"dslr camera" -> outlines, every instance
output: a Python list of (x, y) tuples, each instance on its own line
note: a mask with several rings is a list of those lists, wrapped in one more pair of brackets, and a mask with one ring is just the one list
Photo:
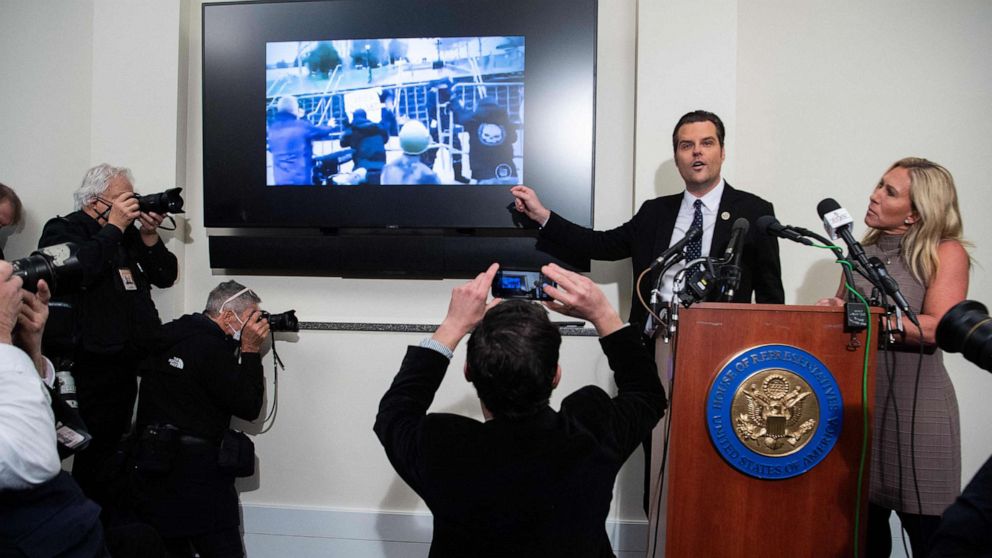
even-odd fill
[(38, 280), (44, 279), (54, 293), (59, 282), (67, 277), (75, 274), (82, 268), (77, 256), (78, 244), (67, 242), (40, 249), (23, 258), (10, 262), (13, 268), (13, 275), (20, 276), (23, 281), (23, 289), (36, 293)]
[(161, 215), (183, 213), (183, 207), (184, 201), (180, 194), (182, 188), (176, 187), (164, 191), (159, 193), (144, 195), (134, 195), (139, 203), (139, 207), (140, 211), (147, 213), (153, 212)]
[(992, 318), (989, 314), (986, 306), (979, 302), (971, 300), (964, 300), (953, 307), (944, 315), (938, 324), (936, 332), (936, 341), (939, 347), (948, 352), (955, 353), (960, 352), (968, 360), (983, 369), (992, 372)]
[(261, 317), (267, 320), (270, 327), (270, 331), (275, 332), (299, 332), (299, 322), (295, 314), (295, 310), (289, 310), (285, 312), (274, 314), (265, 311), (261, 311)]

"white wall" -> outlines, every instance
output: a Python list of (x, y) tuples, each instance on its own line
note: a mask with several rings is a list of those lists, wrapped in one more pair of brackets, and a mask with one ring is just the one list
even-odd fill
[[(815, 203), (832, 196), (856, 215), (862, 212), (869, 188), (891, 161), (912, 153), (945, 163), (957, 179), (967, 234), (976, 244), (970, 297), (992, 303), (988, 271), (992, 256), (992, 226), (983, 218), (992, 121), (992, 69), (984, 58), (991, 48), (992, 5), (980, 0), (941, 3), (925, 1), (802, 3), (765, 0), (708, 0), (690, 5), (671, 1), (600, 0), (595, 221), (599, 229), (621, 224), (644, 200), (681, 189), (671, 156), (670, 128), (685, 111), (706, 107), (720, 114), (728, 125), (726, 179), (771, 200), (781, 221), (816, 228)], [(164, 234), (181, 261), (180, 285), (156, 295), (164, 319), (201, 308), (206, 291), (228, 276), (210, 270), (201, 210), (200, 75), (200, 3), (192, 0), (0, 1), (0, 180), (18, 190), (28, 209), (26, 225), (6, 242), (7, 257), (22, 257), (34, 247), (45, 219), (71, 210), (71, 195), (87, 166), (104, 161), (133, 167), (139, 188), (149, 193), (174, 184), (185, 187), (188, 213), (179, 233)], [(409, 343), (419, 341), (419, 335), (306, 331), (277, 347), (289, 370), (279, 376), (279, 414), (272, 430), (256, 437), (260, 475), (241, 486), (250, 544), (262, 556), (286, 551), (299, 537), (283, 531), (264, 537), (272, 510), (301, 509), (343, 517), (387, 517), (379, 511), (423, 512), (426, 508), (392, 471), (370, 429), (376, 406)], [(238, 276), (259, 292), (270, 310), (297, 308), (303, 320), (437, 323), (443, 315), (452, 281)], [(980, 431), (992, 418), (983, 402), (992, 392), (992, 377), (954, 355), (946, 359), (960, 400), (965, 480), (992, 451), (992, 440)], [(808, 303), (834, 289), (836, 267), (810, 250), (782, 243), (787, 302)], [(594, 339), (569, 337), (564, 344), (562, 395), (588, 382), (610, 387), (609, 371)], [(433, 409), (480, 415), (471, 390), (459, 377), (465, 353), (459, 351)], [(621, 474), (612, 519), (639, 521), (641, 458), (638, 452)], [(625, 313), (630, 291), (628, 263), (594, 264), (592, 274)], [(403, 554), (384, 543), (363, 547), (370, 556)], [(385, 522), (357, 532), (385, 539)]]
[(23, 257), (35, 249), (44, 223), (57, 213), (65, 214), (72, 211), (72, 192), (82, 179), (83, 171), (90, 165), (93, 17), (93, 2), (73, 2), (0, 0), (0, 131), (0, 181), (16, 190), (25, 207), (24, 224), (15, 231), (5, 230), (0, 235), (6, 239), (4, 253), (8, 259)]

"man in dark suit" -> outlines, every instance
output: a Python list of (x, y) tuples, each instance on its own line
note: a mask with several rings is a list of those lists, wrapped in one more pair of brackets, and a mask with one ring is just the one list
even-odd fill
[[(616, 228), (605, 231), (595, 231), (572, 223), (545, 208), (534, 191), (526, 186), (517, 186), (510, 190), (516, 198), (516, 208), (541, 225), (540, 237), (547, 252), (567, 258), (569, 255), (600, 260), (618, 260), (631, 257), (634, 279), (670, 246), (682, 239), (696, 217), (697, 199), (703, 230), (700, 254), (721, 257), (730, 239), (733, 222), (742, 216), (752, 224), (762, 215), (775, 215), (772, 204), (752, 194), (733, 188), (722, 178), (721, 169), (725, 156), (724, 142), (725, 132), (724, 125), (717, 115), (704, 111), (694, 111), (683, 116), (673, 131), (674, 160), (687, 188), (683, 193), (661, 197), (645, 202), (631, 220)], [(784, 303), (777, 238), (761, 234), (752, 225), (744, 242), (741, 283), (734, 295), (734, 302), (752, 302), (752, 296), (758, 303)], [(634, 290), (629, 321), (643, 325), (647, 313)], [(667, 300), (672, 297), (672, 282), (681, 265), (669, 269), (662, 281), (662, 297)], [(657, 277), (641, 282), (641, 294), (646, 301)]]
[[(590, 321), (596, 328), (618, 385), (618, 395), (612, 398), (599, 387), (587, 386), (565, 397), (558, 412), (549, 407), (549, 398), (561, 375), (558, 359), (561, 335), (540, 306), (526, 301), (485, 302), (498, 265), (494, 264), (486, 272), (453, 291), (446, 318), (431, 338), (408, 350), (400, 370), (380, 404), (374, 428), (398, 474), (428, 503), (435, 520), (430, 557), (613, 557), (605, 527), (617, 471), (664, 413), (665, 398), (653, 363), (636, 329), (625, 325), (592, 280), (550, 264), (541, 270), (559, 286), (542, 288), (555, 301), (547, 304), (558, 312)], [(452, 414), (427, 412), (457, 344), (470, 331), (464, 377), (475, 385), (486, 422)]]
[[(647, 311), (638, 298), (637, 278), (665, 250), (682, 239), (694, 223), (703, 228), (698, 254), (722, 257), (730, 238), (732, 225), (737, 218), (744, 217), (752, 224), (762, 215), (774, 215), (772, 204), (752, 194), (733, 188), (722, 179), (721, 170), (725, 155), (725, 128), (719, 117), (713, 113), (698, 110), (683, 115), (674, 128), (672, 139), (675, 161), (686, 188), (683, 193), (656, 198), (645, 202), (631, 220), (616, 228), (605, 231), (596, 231), (574, 224), (545, 208), (534, 191), (526, 186), (512, 187), (516, 209), (541, 225), (540, 238), (542, 250), (568, 260), (571, 256), (584, 259), (617, 260), (631, 257), (634, 283), (629, 322), (646, 333), (653, 331), (649, 325), (646, 329)], [(749, 302), (784, 303), (777, 238), (761, 234), (752, 225), (745, 239), (742, 256), (740, 285), (734, 294), (734, 302)], [(645, 467), (644, 509), (649, 516), (649, 499), (660, 498), (660, 472), (666, 424), (663, 420), (653, 435), (644, 439)], [(671, 267), (661, 279), (661, 299), (672, 300), (675, 274), (684, 267), (681, 263)], [(640, 297), (645, 301), (650, 300), (650, 291), (659, 279), (653, 274), (640, 282)], [(670, 371), (663, 371), (663, 386), (670, 387)], [(658, 442), (652, 457), (652, 437)], [(652, 487), (651, 478), (659, 481)]]

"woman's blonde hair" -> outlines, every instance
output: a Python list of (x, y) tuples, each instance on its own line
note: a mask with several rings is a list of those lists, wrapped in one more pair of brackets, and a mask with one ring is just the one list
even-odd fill
[[(955, 185), (951, 173), (943, 166), (923, 158), (908, 157), (895, 162), (885, 173), (895, 168), (907, 169), (911, 180), (909, 194), (912, 210), (916, 212), (917, 218), (909, 227), (901, 241), (900, 251), (911, 272), (916, 279), (927, 285), (936, 272), (939, 262), (937, 251), (938, 245), (944, 240), (954, 240), (965, 246), (969, 245), (963, 238), (963, 229)], [(862, 242), (867, 245), (875, 244), (883, 234), (881, 230), (870, 228)]]

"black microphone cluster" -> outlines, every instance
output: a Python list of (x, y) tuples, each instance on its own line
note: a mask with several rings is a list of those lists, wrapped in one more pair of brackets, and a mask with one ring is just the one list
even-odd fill
[[(688, 275), (683, 287), (679, 292), (673, 293), (676, 300), (684, 306), (706, 300), (731, 301), (740, 285), (742, 271), (741, 262), (744, 244), (750, 225), (746, 218), (741, 217), (736, 220), (732, 226), (730, 238), (722, 257), (715, 260), (708, 257), (702, 257), (695, 262), (687, 262), (685, 271)], [(681, 252), (685, 246), (676, 244), (669, 250), (677, 248)], [(695, 230), (690, 228), (688, 235)]]
[[(842, 250), (832, 244), (830, 240), (801, 227), (783, 225), (773, 216), (767, 215), (760, 218), (755, 222), (760, 232), (806, 245), (813, 245), (811, 237), (831, 247), (839, 258), (848, 261), (854, 270), (862, 275), (887, 296), (892, 298), (899, 310), (918, 326), (917, 316), (900, 290), (898, 283), (888, 272), (881, 260), (874, 257), (868, 258), (863, 247), (854, 237), (852, 232), (853, 222), (851, 215), (832, 198), (826, 198), (818, 204), (817, 211), (823, 222), (823, 226), (831, 239), (841, 238), (848, 247), (848, 257), (844, 259)], [(853, 273), (846, 265), (844, 269), (849, 284), (853, 285)]]

